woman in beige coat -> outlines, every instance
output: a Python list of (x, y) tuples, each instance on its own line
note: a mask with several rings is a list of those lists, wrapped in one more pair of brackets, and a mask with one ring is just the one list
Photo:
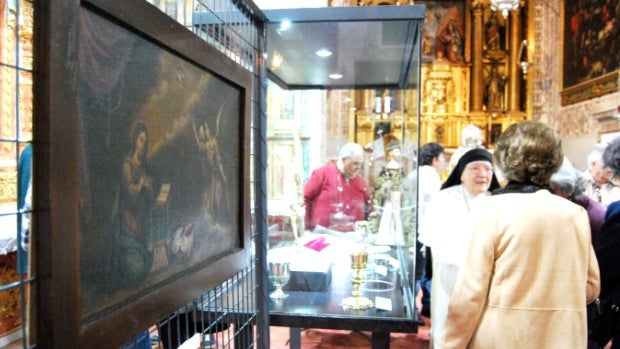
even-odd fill
[(550, 193), (547, 189), (551, 175), (560, 167), (563, 157), (560, 138), (555, 130), (537, 121), (525, 121), (511, 126), (499, 138), (495, 153), (498, 164), (508, 181), (506, 187), (494, 191), (493, 196), (482, 199), (472, 211), (475, 221), (465, 264), (462, 268), (450, 302), (447, 320), (439, 344), (441, 349), (452, 348), (586, 348), (587, 340), (586, 305), (598, 296), (600, 287), (598, 266), (592, 247), (587, 212), (581, 207)]

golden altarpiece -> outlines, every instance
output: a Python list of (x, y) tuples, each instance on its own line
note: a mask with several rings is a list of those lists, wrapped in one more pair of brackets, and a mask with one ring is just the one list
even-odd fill
[[(527, 71), (527, 8), (523, 5), (516, 10), (509, 12), (506, 18), (499, 12), (492, 12), (488, 1), (475, 2), (467, 1), (418, 1), (414, 3), (426, 5), (426, 14), (422, 39), (422, 50), (420, 114), (420, 130), (402, 130), (402, 124), (418, 127), (416, 122), (405, 122), (415, 116), (416, 105), (397, 106), (400, 100), (416, 101), (416, 98), (399, 98), (388, 91), (358, 91), (352, 95), (355, 107), (350, 116), (356, 127), (351, 138), (363, 145), (387, 134), (386, 129), (398, 138), (402, 135), (419, 134), (420, 145), (429, 142), (438, 142), (448, 149), (457, 148), (461, 142), (461, 131), (470, 123), (481, 129), (485, 146), (492, 149), (499, 134), (511, 124), (526, 119), (526, 106), (525, 78)], [(351, 1), (350, 6), (403, 5), (404, 1), (389, 0), (373, 1)], [(390, 109), (386, 114), (384, 109), (387, 99)], [(406, 94), (417, 94), (416, 90), (405, 90)]]

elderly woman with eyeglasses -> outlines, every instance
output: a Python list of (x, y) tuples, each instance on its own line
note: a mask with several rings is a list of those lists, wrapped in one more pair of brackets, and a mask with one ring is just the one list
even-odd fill
[(480, 198), (490, 195), (490, 190), (500, 187), (494, 174), (491, 154), (487, 150), (478, 148), (470, 150), (463, 154), (438, 193), (432, 197), (425, 215), (421, 217), (420, 230), (420, 241), (430, 247), (433, 255), (430, 312), (432, 322), (431, 329), (431, 348), (438, 348), (436, 340), (441, 332), (446, 316), (451, 293), (457, 277), (459, 269), (463, 263), (469, 238), (467, 227), (470, 221), (470, 213), (472, 208)]

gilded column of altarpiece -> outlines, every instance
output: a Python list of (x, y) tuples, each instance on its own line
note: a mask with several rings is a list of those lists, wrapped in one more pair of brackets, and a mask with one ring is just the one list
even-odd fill
[[(437, 142), (448, 148), (457, 148), (460, 143), (460, 134), (465, 125), (474, 124), (482, 130), (486, 147), (492, 148), (499, 134), (511, 124), (525, 119), (525, 92), (522, 87), (523, 73), (519, 67), (519, 60), (524, 59), (517, 54), (524, 37), (524, 31), (521, 14), (526, 12), (524, 8), (514, 11), (505, 19), (501, 13), (491, 11), (488, 2), (465, 2), (461, 5), (456, 2), (421, 1), (427, 5), (427, 18), (424, 29), (422, 46), (423, 62), (421, 70), (420, 131), (420, 143)], [(351, 94), (355, 104), (355, 140), (364, 145), (376, 139), (379, 133), (389, 132), (399, 138), (403, 135), (415, 134), (407, 128), (417, 124), (407, 121), (412, 117), (411, 106), (404, 106), (402, 113), (396, 110), (388, 115), (377, 113), (373, 110), (377, 96), (383, 97), (385, 93), (374, 91), (358, 92)], [(405, 96), (418, 91), (408, 90), (404, 92), (405, 100), (417, 100)], [(406, 126), (403, 134), (403, 119)]]

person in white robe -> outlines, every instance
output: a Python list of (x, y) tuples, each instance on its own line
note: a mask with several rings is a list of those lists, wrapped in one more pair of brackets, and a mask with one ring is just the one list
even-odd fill
[(420, 241), (431, 248), (433, 255), (433, 275), (431, 289), (431, 321), (430, 348), (437, 348), (436, 344), (446, 319), (450, 297), (458, 276), (459, 268), (463, 265), (470, 237), (467, 228), (470, 224), (470, 211), (478, 198), (490, 195), (490, 191), (499, 188), (499, 184), (494, 174), (491, 154), (486, 149), (472, 149), (463, 155), (442, 186), (442, 190), (435, 194), (421, 222), (420, 231)]

